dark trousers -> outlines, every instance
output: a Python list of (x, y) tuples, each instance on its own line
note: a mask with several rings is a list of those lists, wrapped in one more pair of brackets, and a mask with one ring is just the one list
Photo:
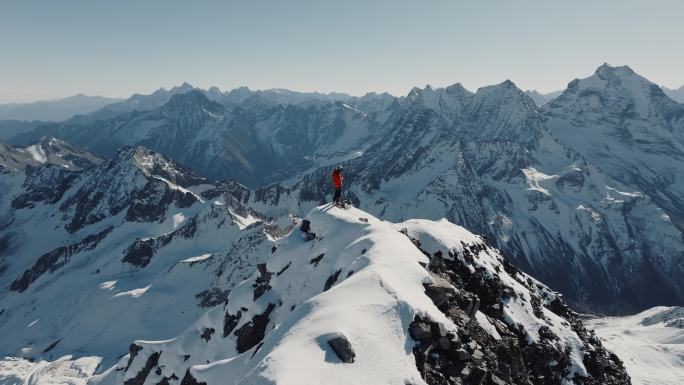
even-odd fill
[(341, 194), (341, 188), (335, 188), (333, 199), (333, 203), (337, 203), (340, 202)]

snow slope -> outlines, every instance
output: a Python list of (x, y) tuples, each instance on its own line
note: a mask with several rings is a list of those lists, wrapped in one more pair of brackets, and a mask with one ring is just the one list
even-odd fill
[[(223, 384), (376, 384), (475, 383), (521, 383), (533, 378), (545, 378), (544, 383), (583, 384), (624, 384), (629, 382), (619, 362), (609, 355), (553, 292), (509, 264), (478, 236), (446, 221), (411, 220), (397, 225), (383, 221), (355, 208), (341, 209), (327, 205), (314, 208), (307, 217), (313, 238), (296, 229), (280, 240), (256, 273), (233, 289), (224, 303), (208, 311), (176, 338), (163, 341), (136, 341), (119, 363), (92, 379), (89, 384)], [(348, 349), (334, 347), (330, 341), (341, 337)]]
[(607, 347), (622, 359), (634, 385), (680, 385), (684, 383), (684, 307), (656, 307), (632, 316), (618, 317), (592, 318), (586, 321), (588, 327), (592, 328)]
[(0, 203), (0, 289), (0, 357), (8, 356), (50, 362), (70, 354), (76, 360), (86, 357), (97, 357), (108, 367), (128, 345), (125, 341), (138, 338), (168, 338), (182, 331), (209, 307), (222, 302), (230, 289), (251, 273), (257, 261), (250, 259), (252, 254), (260, 256), (270, 249), (272, 242), (262, 215), (229, 198), (204, 199), (199, 194), (212, 187), (207, 180), (145, 148), (126, 148), (106, 162), (83, 171), (75, 171), (50, 164), (0, 175), (0, 185), (6, 195)]

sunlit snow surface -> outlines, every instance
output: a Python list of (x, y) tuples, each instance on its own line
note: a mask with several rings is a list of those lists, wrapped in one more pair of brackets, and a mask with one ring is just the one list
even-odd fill
[(656, 307), (632, 316), (598, 318), (587, 321), (587, 327), (594, 329), (607, 348), (616, 353), (623, 362), (632, 380), (633, 385), (684, 385), (684, 307)]
[[(412, 220), (397, 224), (383, 221), (355, 208), (341, 209), (325, 205), (313, 209), (307, 217), (317, 237), (308, 243), (298, 229), (276, 242), (276, 248), (266, 261), (266, 270), (273, 273), (268, 290), (255, 299), (254, 275), (234, 288), (225, 304), (214, 307), (177, 337), (163, 341), (135, 341), (142, 349), (130, 363), (126, 355), (117, 364), (91, 380), (92, 384), (121, 384), (142, 370), (149, 356), (155, 352), (161, 352), (158, 364), (160, 371), (150, 373), (145, 383), (156, 383), (175, 374), (186, 372), (187, 368), (198, 381), (213, 384), (225, 383), (264, 384), (425, 384), (417, 369), (412, 349), (415, 343), (408, 334), (408, 326), (417, 314), (443, 324), (450, 331), (457, 326), (439, 310), (425, 294), (424, 284), (434, 279), (421, 265), (429, 260), (399, 229), (420, 240), (425, 252), (462, 253), (465, 245), (481, 243), (483, 239), (448, 221)], [(525, 330), (531, 343), (537, 341), (539, 327), (548, 327), (559, 337), (557, 343), (570, 354), (569, 373), (562, 383), (570, 385), (574, 374), (587, 375), (582, 360), (584, 345), (575, 332), (559, 317), (544, 308), (544, 319), (537, 318), (530, 302), (532, 292), (517, 279), (533, 280), (521, 274), (517, 277), (510, 276), (502, 267), (501, 256), (492, 249), (485, 249), (475, 255), (470, 269), (486, 271), (486, 275), (498, 274), (504, 284), (518, 293), (518, 299), (504, 303), (507, 322)], [(263, 343), (240, 354), (236, 349), (235, 334), (222, 335), (225, 314), (240, 314), (239, 327), (272, 306)], [(339, 334), (345, 335), (354, 348), (356, 359), (354, 365), (342, 365), (327, 344), (328, 339)], [(493, 338), (501, 338), (484, 315), (478, 314), (477, 321)], [(536, 282), (536, 290), (543, 290), (545, 299), (553, 299), (556, 295)], [(323, 288), (327, 278), (335, 274), (339, 277), (327, 291)], [(211, 329), (210, 339), (199, 338)]]
[(41, 163), (45, 163), (47, 160), (45, 153), (42, 148), (38, 145), (33, 145), (26, 147), (25, 150), (26, 151), (32, 155), (33, 159)]
[(101, 360), (99, 357), (82, 357), (77, 359), (71, 356), (65, 356), (51, 362), (45, 361), (32, 362), (21, 358), (8, 358), (0, 359), (0, 384), (7, 385), (85, 385), (88, 379), (95, 371)]

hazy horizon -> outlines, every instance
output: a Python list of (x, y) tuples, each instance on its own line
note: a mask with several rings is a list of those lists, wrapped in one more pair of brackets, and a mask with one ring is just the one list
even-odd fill
[(289, 2), (202, 1), (192, 2), (169, 0), (98, 2), (83, 0), (15, 2), (0, 5), (0, 40), (4, 59), (0, 64), (0, 103), (17, 103), (64, 98), (78, 93), (124, 99), (135, 93), (148, 94), (161, 87), (168, 89), (186, 82), (203, 89), (216, 86), (224, 91), (244, 86), (254, 89), (284, 88), (304, 92), (340, 92), (356, 95), (379, 91), (403, 96), (413, 87), (442, 87), (459, 82), (471, 90), (511, 79), (520, 89), (537, 89), (541, 94), (564, 89), (570, 80), (590, 76), (600, 64), (627, 65), (646, 78), (664, 87), (677, 88), (684, 84), (684, 51), (676, 49), (684, 32), (684, 2), (664, 0), (654, 4), (635, 0), (594, 3), (584, 0), (567, 4), (532, 1), (521, 3), (486, 1), (475, 4), (440, 0), (426, 5), (411, 1)]

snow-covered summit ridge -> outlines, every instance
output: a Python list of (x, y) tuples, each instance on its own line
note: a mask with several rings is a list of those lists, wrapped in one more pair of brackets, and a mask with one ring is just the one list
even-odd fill
[(629, 384), (620, 362), (611, 356), (552, 291), (510, 265), (486, 240), (446, 221), (412, 220), (397, 224), (387, 223), (355, 208), (342, 209), (325, 205), (311, 210), (303, 227), (280, 239), (254, 275), (232, 289), (225, 303), (210, 310), (178, 337), (165, 341), (138, 341), (130, 346), (130, 352), (118, 364), (91, 380), (91, 384), (219, 384), (229, 377), (234, 384), (292, 384), (315, 383), (338, 384), (386, 384), (507, 383), (520, 383), (543, 377), (545, 383), (582, 384)]

